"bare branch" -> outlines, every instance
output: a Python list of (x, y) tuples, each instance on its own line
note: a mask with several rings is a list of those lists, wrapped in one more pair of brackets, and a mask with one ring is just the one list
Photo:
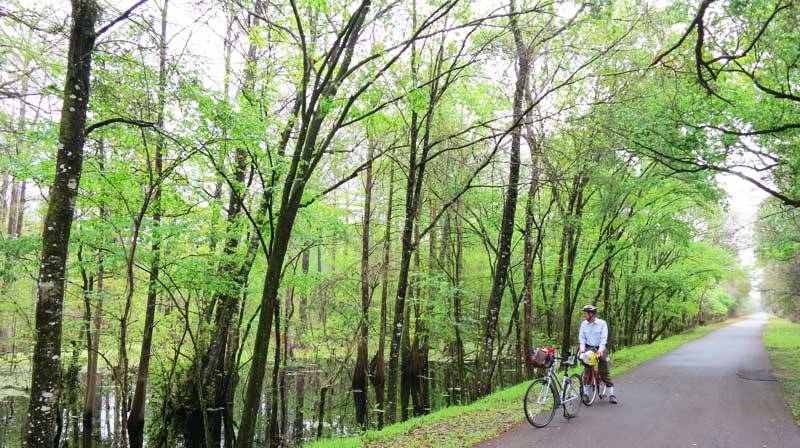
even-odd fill
[(112, 118), (95, 123), (87, 127), (84, 131), (85, 135), (87, 136), (92, 132), (102, 127), (113, 124), (118, 123), (128, 124), (140, 127), (141, 128), (151, 128), (156, 126), (156, 123), (141, 120), (121, 118)]
[(149, 0), (140, 0), (132, 6), (119, 16), (115, 19), (110, 22), (96, 32), (96, 38), (101, 36), (102, 34), (106, 32), (112, 27), (121, 21), (127, 19), (134, 10)]

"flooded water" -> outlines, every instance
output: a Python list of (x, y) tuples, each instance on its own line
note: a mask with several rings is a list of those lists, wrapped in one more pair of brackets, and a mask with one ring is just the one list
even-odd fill
[(21, 424), (19, 417), (21, 416), (23, 407), (26, 403), (26, 399), (19, 397), (5, 397), (0, 400), (0, 448), (9, 447), (15, 447), (20, 446), (19, 433), (18, 429)]
[[(279, 422), (283, 429), (286, 446), (297, 446), (295, 435), (298, 408), (302, 405), (302, 442), (306, 443), (315, 440), (320, 426), (319, 415), (322, 389), (326, 387), (324, 416), (322, 423), (322, 438), (346, 436), (358, 433), (360, 429), (355, 418), (353, 399), (350, 386), (352, 367), (347, 367), (333, 380), (330, 372), (340, 369), (288, 367), (285, 377), (286, 411), (280, 414)], [(467, 402), (466, 388), (459, 384), (452, 384), (456, 376), (452, 364), (430, 362), (430, 400), (431, 410)], [(4, 390), (4, 395), (0, 395), (0, 448), (19, 448), (22, 419), (27, 409), (27, 396), (21, 391), (11, 394)], [(120, 430), (118, 421), (119, 417), (114, 389), (110, 384), (104, 383), (100, 391), (99, 416), (99, 432), (100, 442), (94, 445), (112, 448), (118, 445), (115, 440)], [(81, 447), (81, 426), (80, 415), (69, 416), (65, 411), (62, 447)], [(256, 438), (261, 443), (266, 442), (271, 392), (268, 379), (265, 386)], [(504, 384), (512, 384), (518, 381), (516, 370), (505, 368), (500, 371)], [(370, 385), (369, 396), (371, 427), (375, 426), (374, 390)], [(236, 409), (240, 409), (243, 401), (244, 384), (240, 384), (236, 396)], [(302, 377), (303, 404), (298, 401), (298, 380)], [(153, 420), (149, 414), (147, 420)]]

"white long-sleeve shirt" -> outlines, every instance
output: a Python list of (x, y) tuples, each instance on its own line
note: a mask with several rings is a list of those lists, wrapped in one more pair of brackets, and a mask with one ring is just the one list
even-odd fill
[(583, 319), (580, 327), (579, 336), (580, 350), (584, 351), (587, 345), (599, 347), (599, 351), (605, 352), (608, 336), (608, 327), (606, 322), (599, 318), (595, 317), (592, 323)]

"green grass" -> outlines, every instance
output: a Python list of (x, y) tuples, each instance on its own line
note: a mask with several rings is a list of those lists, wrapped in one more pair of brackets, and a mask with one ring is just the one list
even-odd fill
[(800, 351), (800, 324), (777, 318), (771, 318), (764, 333), (763, 338), (764, 345), (769, 353), (774, 374), (779, 380), (785, 400), (797, 423), (800, 424)]
[[(525, 382), (499, 391), (469, 405), (451, 407), (439, 410), (426, 416), (414, 418), (404, 422), (388, 426), (381, 431), (370, 431), (355, 437), (321, 440), (309, 446), (313, 448), (390, 447), (406, 446), (418, 448), (423, 447), (434, 447), (439, 448), (469, 446), (497, 436), (517, 424), (525, 420), (522, 409), (522, 398), (530, 382)], [(652, 344), (636, 346), (617, 351), (611, 355), (612, 375), (618, 375), (645, 362), (671, 351), (683, 344), (740, 319), (732, 319), (723, 322), (695, 328), (687, 332), (657, 341)]]

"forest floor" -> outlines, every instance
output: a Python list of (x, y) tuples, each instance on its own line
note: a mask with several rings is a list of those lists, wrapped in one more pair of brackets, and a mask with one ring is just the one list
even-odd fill
[[(406, 446), (418, 448), (423, 447), (457, 447), (470, 446), (493, 438), (525, 421), (522, 405), (522, 398), (529, 384), (528, 381), (494, 393), (469, 405), (445, 408), (426, 416), (409, 419), (408, 421), (388, 426), (380, 431), (369, 431), (356, 437), (322, 440), (309, 446), (315, 448), (380, 447)], [(623, 373), (645, 362), (672, 351), (684, 344), (699, 338), (711, 332), (743, 319), (733, 318), (722, 322), (700, 326), (681, 334), (662, 339), (652, 343), (622, 349), (611, 354), (612, 377)]]
[(800, 324), (781, 319), (773, 318), (768, 324), (763, 336), (764, 345), (769, 353), (774, 375), (780, 383), (786, 402), (796, 421), (800, 426)]

